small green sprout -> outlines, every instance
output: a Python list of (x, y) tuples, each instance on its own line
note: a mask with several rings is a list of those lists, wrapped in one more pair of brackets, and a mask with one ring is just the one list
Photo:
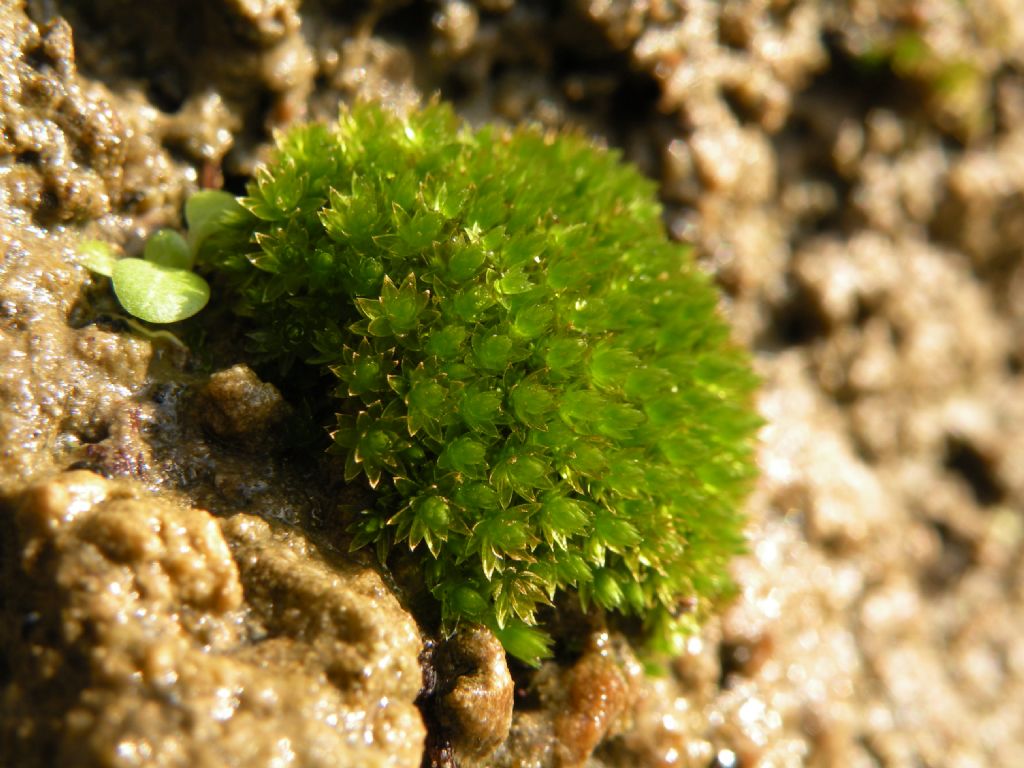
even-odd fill
[(222, 191), (203, 191), (192, 196), (186, 205), (185, 215), (189, 230), (188, 240), (173, 230), (163, 229), (156, 232), (146, 242), (142, 258), (117, 258), (113, 247), (103, 241), (87, 240), (79, 246), (79, 262), (96, 273), (110, 278), (119, 303), (132, 316), (151, 323), (160, 324), (174, 323), (192, 317), (207, 304), (210, 296), (209, 286), (205, 279), (192, 271), (196, 253), (205, 238), (219, 226), (222, 219), (238, 206), (234, 197)]
[(988, 130), (992, 120), (990, 106), (989, 79), (978, 61), (937, 49), (920, 29), (897, 29), (887, 38), (883, 37), (858, 57), (859, 63), (868, 71), (887, 67), (899, 79), (915, 83), (922, 88), (926, 104), (939, 120), (940, 126), (962, 139), (968, 139)]
[(278, 137), (276, 153), (249, 184), (240, 212), (213, 225), (199, 251), (200, 266), (218, 272), (230, 305), (248, 321), (255, 351), (284, 370), (306, 363), (312, 384), (329, 375), (337, 416), (332, 436), (348, 482), (361, 477), (377, 490), (377, 502), (352, 521), (353, 547), (374, 545), (383, 561), (396, 544), (421, 554), (426, 585), (439, 601), (445, 630), (465, 620), (493, 628), (509, 653), (533, 665), (550, 653), (551, 637), (538, 626), (542, 609), (563, 592), (575, 592), (583, 606), (640, 615), (657, 648), (669, 650), (731, 589), (727, 561), (743, 547), (741, 504), (754, 477), (753, 442), (759, 421), (751, 403), (756, 384), (746, 352), (729, 341), (729, 329), (716, 310), (717, 293), (685, 248), (666, 239), (654, 185), (611, 151), (597, 148), (580, 135), (552, 135), (533, 129), (464, 128), (446, 105), (435, 104), (401, 118), (376, 105), (360, 104), (343, 113), (337, 125), (302, 125)]

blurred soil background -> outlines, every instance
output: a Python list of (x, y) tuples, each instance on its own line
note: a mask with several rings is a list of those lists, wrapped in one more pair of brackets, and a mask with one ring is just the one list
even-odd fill
[[(1024, 750), (1024, 184), (1024, 3), (1019, 0), (454, 0), (166, 0), (0, 0), (0, 561), (0, 763), (21, 766), (576, 766), (1017, 768)], [(509, 666), (491, 634), (467, 629), (445, 642), (417, 606), (399, 561), (386, 573), (367, 552), (350, 555), (336, 505), (359, 491), (338, 486), (325, 459), (288, 449), (294, 404), (250, 369), (223, 316), (182, 329), (201, 355), (128, 328), (104, 285), (74, 261), (82, 237), (104, 237), (133, 254), (155, 228), (180, 225), (183, 199), (201, 186), (241, 192), (277, 130), (302, 119), (332, 119), (340, 102), (373, 97), (405, 110), (437, 93), (468, 119), (577, 129), (620, 151), (660, 183), (667, 228), (716, 278), (737, 337), (753, 349), (763, 382), (762, 478), (748, 505), (750, 554), (735, 563), (739, 597), (656, 676), (645, 675), (635, 627), (600, 616), (558, 615), (559, 655), (536, 672)]]

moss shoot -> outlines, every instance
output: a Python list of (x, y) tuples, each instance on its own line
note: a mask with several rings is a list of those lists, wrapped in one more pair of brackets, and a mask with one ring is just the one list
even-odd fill
[(640, 615), (658, 647), (669, 649), (730, 587), (726, 564), (742, 547), (742, 502), (753, 478), (754, 378), (745, 352), (729, 341), (729, 329), (716, 311), (717, 293), (686, 250), (666, 238), (653, 184), (617, 156), (577, 135), (552, 135), (533, 128), (465, 127), (446, 105), (435, 104), (401, 118), (371, 103), (346, 110), (335, 125), (308, 124), (280, 136), (273, 159), (258, 171), (237, 209), (204, 241), (199, 260), (251, 326), (257, 352), (287, 367), (300, 363), (320, 367), (334, 378), (333, 448), (344, 457), (346, 480), (364, 479), (377, 490), (377, 503), (353, 520), (354, 546), (374, 545), (383, 560), (395, 545), (420, 553), (427, 585), (440, 604), (446, 630), (465, 620), (490, 626), (510, 653), (531, 664), (549, 653), (551, 638), (538, 624), (538, 609), (564, 591), (573, 591), (584, 606)]

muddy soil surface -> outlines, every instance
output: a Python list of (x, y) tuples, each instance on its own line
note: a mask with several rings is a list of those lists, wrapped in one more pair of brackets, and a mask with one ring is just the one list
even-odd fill
[[(0, 763), (24, 766), (421, 766), (1017, 766), (1024, 741), (1024, 269), (1024, 7), (1020, 0), (847, 0), (561, 0), (365, 0), (176, 0), (168, 2), (9, 0), (0, 4), (0, 516)], [(341, 102), (374, 97), (402, 110), (438, 92), (471, 121), (528, 121), (583, 130), (622, 152), (660, 183), (670, 235), (691, 245), (723, 290), (723, 307), (763, 375), (761, 479), (749, 503), (749, 554), (734, 564), (740, 596), (655, 675), (648, 673), (634, 627), (567, 609), (556, 620), (561, 653), (536, 671), (510, 666), (490, 633), (468, 629), (444, 640), (407, 562), (381, 570), (368, 552), (351, 554), (337, 510), (363, 492), (344, 485), (284, 383), (254, 366), (230, 321), (212, 312), (173, 330), (186, 344), (130, 326), (104, 283), (75, 262), (76, 244), (102, 236), (132, 255), (155, 228), (179, 225), (182, 200), (201, 186), (241, 190), (278, 129), (300, 119), (331, 118)]]

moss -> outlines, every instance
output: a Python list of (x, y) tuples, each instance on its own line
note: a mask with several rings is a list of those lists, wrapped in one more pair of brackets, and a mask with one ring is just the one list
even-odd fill
[[(377, 503), (353, 520), (354, 546), (375, 545), (382, 558), (399, 544), (422, 554), (425, 582), (439, 601), (447, 630), (466, 620), (491, 626), (511, 654), (532, 663), (549, 652), (550, 638), (537, 624), (537, 609), (569, 589), (587, 606), (642, 615), (658, 643), (667, 644), (730, 589), (725, 564), (743, 546), (741, 504), (754, 472), (751, 444), (758, 421), (750, 403), (756, 383), (746, 354), (729, 341), (729, 330), (716, 311), (717, 294), (686, 251), (666, 239), (653, 184), (617, 156), (576, 135), (550, 135), (531, 128), (463, 127), (447, 106), (434, 104), (403, 118), (366, 103), (343, 113), (337, 125), (302, 125), (279, 137), (276, 153), (250, 184), (241, 208), (206, 240), (199, 257), (206, 270), (216, 271), (233, 307), (251, 322), (254, 348), (286, 370), (312, 364), (311, 375), (330, 371), (337, 419), (331, 435), (349, 481), (365, 478), (377, 491)], [(678, 618), (683, 604), (699, 609)]]
[(922, 85), (926, 106), (934, 113), (941, 127), (962, 139), (969, 139), (990, 131), (992, 119), (986, 74), (979, 63), (968, 58), (948, 56), (936, 51), (921, 32), (911, 29), (896, 32), (893, 36), (878, 43), (859, 57), (860, 63), (870, 70), (887, 66), (897, 78)]

